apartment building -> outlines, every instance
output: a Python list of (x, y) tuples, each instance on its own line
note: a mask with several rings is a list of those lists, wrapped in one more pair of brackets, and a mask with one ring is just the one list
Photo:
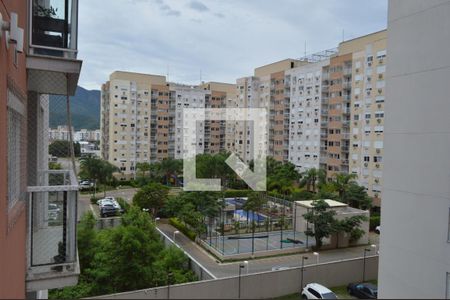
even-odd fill
[(289, 151), (289, 162), (293, 163), (299, 172), (303, 172), (311, 168), (320, 168), (321, 150), (321, 138), (325, 137), (321, 130), (322, 122), (323, 105), (322, 96), (323, 68), (329, 65), (329, 59), (325, 54), (320, 61), (307, 60), (311, 62), (309, 63), (286, 71), (285, 79), (286, 91), (289, 92), (290, 106)]
[(351, 116), (350, 129), (350, 145), (349, 172), (358, 175), (358, 183), (366, 188), (370, 196), (374, 197), (376, 205), (380, 206), (383, 165), (384, 116), (386, 58), (386, 30), (374, 33), (341, 43), (339, 47), (340, 55), (352, 54), (352, 72), (351, 81), (344, 81), (342, 85), (351, 85), (351, 107), (345, 106), (346, 110), (350, 109)]
[(75, 131), (74, 136), (74, 140), (77, 141), (92, 141), (90, 142), (96, 141), (100, 141), (101, 135), (101, 133), (99, 129), (95, 130), (81, 129), (77, 131)]
[(349, 148), (350, 142), (349, 138), (350, 126), (351, 81), (352, 77), (352, 53), (344, 54), (340, 54), (331, 57), (329, 66), (326, 71), (329, 78), (328, 97), (328, 107), (326, 124), (327, 132), (327, 157), (326, 164), (328, 180), (332, 180), (336, 173), (349, 173)]
[[(204, 153), (215, 154), (224, 151), (228, 151), (231, 149), (226, 145), (230, 142), (227, 141), (226, 128), (227, 125), (225, 120), (205, 120), (204, 137), (205, 142), (204, 149)], [(205, 108), (210, 109), (226, 108), (228, 103), (229, 103), (235, 98), (236, 92), (234, 84), (215, 82), (201, 83), (201, 86), (204, 90), (209, 92), (209, 95), (206, 97)]]
[[(102, 157), (117, 166), (120, 170), (119, 179), (124, 180), (134, 178), (136, 173), (136, 164), (142, 162), (152, 162), (170, 158), (182, 159), (183, 155), (183, 134), (184, 126), (182, 109), (187, 108), (217, 108), (224, 107), (228, 97), (233, 97), (234, 85), (213, 82), (205, 83), (199, 86), (188, 86), (180, 84), (166, 82), (165, 76), (116, 71), (111, 74), (109, 81), (102, 85), (101, 124), (102, 139), (101, 144)], [(216, 120), (202, 122), (190, 130), (197, 135), (196, 146), (196, 153), (218, 153), (225, 149), (225, 122)]]
[[(26, 0), (8, 1), (0, 0), (0, 121), (3, 125), (0, 130), (0, 137), (3, 142), (0, 148), (1, 169), (0, 178), (0, 298), (46, 297), (46, 289), (62, 287), (77, 284), (79, 269), (76, 242), (77, 181), (73, 170), (48, 170), (49, 94), (58, 95), (64, 98), (74, 94), (77, 85), (82, 63), (77, 57), (77, 37), (78, 1), (58, 1), (58, 12), (49, 17), (41, 15), (39, 11), (50, 8), (48, 1), (38, 1)], [(59, 217), (63, 222), (49, 222), (49, 203), (61, 206), (61, 213)], [(50, 174), (56, 176), (50, 185), (49, 179)], [(60, 176), (64, 176), (64, 181), (57, 180)], [(54, 185), (56, 181), (61, 185)]]
[(196, 128), (184, 128), (183, 115), (183, 109), (194, 108), (205, 108), (211, 96), (210, 92), (201, 87), (197, 87), (178, 84), (170, 84), (170, 90), (175, 93), (175, 150), (174, 159), (182, 159), (184, 151), (188, 151), (183, 149), (183, 144), (184, 130), (191, 130), (190, 134), (194, 134), (197, 138), (196, 145), (196, 153), (200, 154), (204, 153), (205, 143), (205, 121), (196, 123)]
[(449, 177), (450, 162), (448, 154), (450, 150), (449, 130), (450, 126), (449, 110), (450, 106), (448, 87), (450, 75), (450, 58), (448, 54), (450, 47), (450, 0), (439, 1), (389, 1), (389, 10), (387, 40), (389, 60), (386, 75), (385, 131), (384, 166), (381, 214), (379, 281), (379, 298), (428, 299), (450, 299), (450, 214)]
[(72, 135), (74, 141), (100, 141), (100, 130), (94, 130), (82, 129), (75, 131), (73, 127), (70, 134), (68, 126), (64, 125), (60, 125), (55, 128), (49, 128), (49, 137), (50, 141), (59, 140), (64, 140), (69, 141), (71, 133)]

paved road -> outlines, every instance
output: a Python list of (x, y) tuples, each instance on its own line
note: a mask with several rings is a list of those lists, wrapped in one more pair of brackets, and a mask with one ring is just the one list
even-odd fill
[[(107, 196), (118, 197), (124, 198), (126, 201), (131, 202), (132, 199), (137, 190), (138, 189), (132, 188), (128, 189), (123, 189), (107, 191), (106, 194)], [(80, 219), (84, 213), (90, 210), (90, 200), (91, 194), (79, 194), (78, 209), (78, 219)], [(99, 192), (98, 195), (103, 196), (103, 192)]]
[[(181, 233), (178, 233), (175, 238), (176, 243), (179, 245), (206, 268), (215, 276), (219, 278), (238, 275), (239, 266), (239, 262), (227, 263), (220, 263), (202, 248), (193, 242)], [(301, 265), (301, 258), (302, 254), (290, 255), (270, 258), (249, 260), (248, 273), (254, 273), (266, 271), (270, 271), (273, 266), (296, 267)], [(321, 263), (361, 257), (363, 256), (365, 246), (341, 249), (329, 250), (320, 252), (319, 261)], [(173, 238), (173, 233), (176, 229), (168, 224), (159, 223), (157, 227), (170, 237)], [(305, 261), (305, 265), (311, 265), (316, 264), (316, 257), (311, 253), (302, 255), (308, 256), (308, 260)], [(372, 233), (369, 240), (378, 247), (378, 235)]]

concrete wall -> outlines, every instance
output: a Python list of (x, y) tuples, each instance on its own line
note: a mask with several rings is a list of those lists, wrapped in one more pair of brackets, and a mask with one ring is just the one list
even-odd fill
[(388, 39), (388, 57), (386, 101), (384, 175), (380, 249), (380, 298), (450, 298), (450, 284), (449, 280), (450, 264), (449, 217), (450, 200), (449, 196), (450, 144), (449, 134), (450, 122), (449, 114), (450, 110), (449, 88), (450, 68), (450, 0), (407, 1), (391, 0), (389, 4)]
[[(278, 297), (299, 292), (301, 283), (301, 267), (286, 270), (266, 272), (241, 276), (241, 298), (247, 299), (268, 298)], [(351, 282), (362, 281), (363, 262), (362, 258), (349, 260), (308, 266), (304, 267), (304, 285), (311, 282), (317, 282), (329, 287), (333, 287), (345, 285)], [(239, 277), (228, 278), (183, 284), (171, 286), (169, 287), (170, 298), (187, 299), (238, 299)], [(125, 298), (134, 299), (168, 299), (168, 286), (156, 288), (136, 291), (96, 297), (96, 299), (121, 299)], [(378, 272), (378, 256), (366, 257), (366, 280), (376, 279)]]

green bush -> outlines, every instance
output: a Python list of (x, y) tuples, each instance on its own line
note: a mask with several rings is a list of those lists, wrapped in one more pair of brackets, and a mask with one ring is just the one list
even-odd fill
[(225, 190), (224, 193), (223, 192), (225, 198), (242, 197), (247, 197), (251, 190)]
[(97, 204), (97, 201), (101, 199), (103, 199), (103, 197), (96, 197), (92, 196), (90, 199), (91, 204)]
[(117, 197), (116, 200), (123, 210), (125, 214), (129, 209), (130, 207), (130, 204), (124, 199), (120, 197)]
[(195, 232), (194, 232), (188, 228), (181, 222), (176, 218), (170, 218), (169, 220), (169, 224), (173, 226), (179, 230), (181, 232), (187, 236), (187, 237), (193, 241), (195, 241), (196, 236)]
[(380, 225), (380, 216), (378, 215), (374, 215), (376, 216), (371, 216), (370, 219), (369, 229), (372, 231), (375, 230), (376, 227)]

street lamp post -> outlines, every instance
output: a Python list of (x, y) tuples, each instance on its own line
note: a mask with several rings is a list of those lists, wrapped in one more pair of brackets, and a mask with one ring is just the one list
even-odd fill
[(173, 234), (173, 241), (175, 244), (175, 240), (176, 234), (180, 234), (179, 233), (178, 229), (177, 231), (174, 231)]
[(157, 221), (161, 220), (159, 219), (161, 218), (157, 217), (154, 219), (155, 228), (157, 224)]
[(362, 282), (365, 282), (365, 265), (366, 257), (366, 253), (371, 251), (371, 249), (365, 248), (364, 250), (363, 265), (363, 271)]
[(173, 273), (169, 272), (167, 274), (167, 299), (170, 299), (170, 286), (171, 282), (172, 274)]
[(238, 299), (242, 298), (241, 297), (241, 269), (245, 267), (243, 264), (239, 264), (239, 269), (238, 284)]
[(376, 244), (372, 244), (371, 247), (375, 249), (374, 250), (375, 254), (379, 254), (379, 251), (377, 251), (377, 245)]
[(246, 273), (248, 276), (249, 270), (249, 262), (247, 261), (242, 262), (244, 263), (246, 269)]
[(313, 255), (316, 256), (316, 273), (315, 271), (316, 275), (316, 282), (318, 279), (318, 267), (320, 254), (317, 252), (313, 252)]
[(300, 288), (302, 291), (303, 287), (304, 267), (304, 261), (308, 259), (308, 257), (304, 256), (302, 256), (301, 271), (301, 286)]

